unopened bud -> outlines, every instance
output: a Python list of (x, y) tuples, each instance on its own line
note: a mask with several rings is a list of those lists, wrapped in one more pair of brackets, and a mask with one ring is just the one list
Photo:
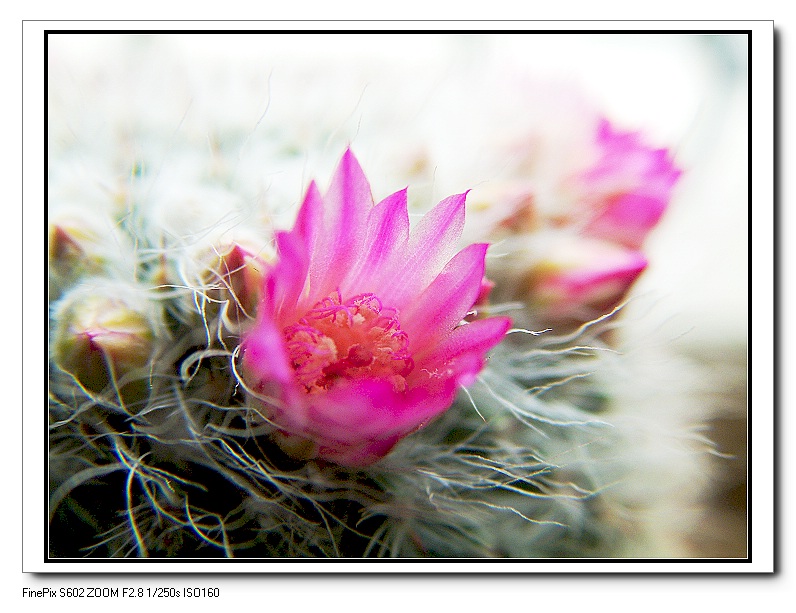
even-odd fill
[(84, 211), (76, 209), (61, 213), (49, 223), (49, 281), (50, 299), (56, 299), (82, 279), (88, 277), (105, 275), (114, 278), (133, 279), (135, 275), (136, 259), (133, 255), (133, 248), (128, 238), (117, 230), (109, 220), (99, 216), (93, 218)]
[(55, 360), (59, 367), (75, 376), (82, 385), (91, 391), (99, 392), (113, 381), (134, 370), (146, 366), (152, 353), (154, 336), (151, 322), (144, 313), (121, 298), (101, 293), (89, 293), (82, 287), (66, 297), (56, 313), (57, 326), (53, 340), (53, 352)]
[(633, 283), (647, 266), (647, 260), (641, 252), (596, 239), (574, 237), (570, 240), (563, 239), (543, 252), (531, 267), (526, 279), (526, 286), (531, 307), (540, 324), (554, 326), (576, 326), (609, 312), (621, 303)]
[(264, 260), (248, 249), (238, 244), (233, 244), (216, 253), (213, 261), (209, 268), (211, 277), (210, 282), (216, 286), (215, 297), (229, 302), (228, 316), (235, 320), (253, 316), (260, 299), (262, 282), (267, 265)]

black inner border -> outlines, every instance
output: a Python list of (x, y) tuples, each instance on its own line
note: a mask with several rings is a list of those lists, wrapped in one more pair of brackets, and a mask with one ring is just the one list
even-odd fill
[[(751, 469), (752, 447), (751, 377), (752, 303), (750, 294), (749, 301), (747, 355), (747, 473), (747, 558), (497, 558), (288, 558), (168, 558), (49, 558), (49, 522), (44, 518), (44, 546), (43, 559), (46, 564), (73, 563), (136, 563), (140, 564), (199, 563), (203, 564), (258, 563), (319, 563), (323, 564), (356, 563), (391, 564), (398, 563), (496, 563), (500, 564), (527, 563), (637, 563), (641, 562), (664, 563), (752, 563), (752, 478)], [(309, 34), (323, 35), (346, 34), (417, 34), (440, 35), (451, 34), (490, 35), (539, 35), (552, 34), (589, 35), (604, 34), (608, 35), (631, 34), (661, 35), (676, 34), (710, 35), (715, 34), (743, 34), (747, 35), (748, 65), (747, 82), (748, 114), (748, 206), (751, 213), (752, 191), (752, 86), (752, 30), (491, 30), (487, 29), (471, 30), (466, 29), (436, 30), (315, 30), (311, 29), (293, 30), (114, 30), (83, 30), (44, 30), (45, 71), (44, 96), (48, 96), (48, 38), (50, 34), (94, 34), (101, 35), (132, 34), (189, 34), (286, 35)], [(47, 482), (49, 438), (45, 428), (44, 460), (45, 472), (43, 482), (45, 500), (49, 500)], [(47, 191), (47, 132), (45, 129), (44, 156), (44, 183)], [(44, 370), (49, 381), (49, 359), (45, 357)], [(45, 412), (48, 406), (48, 382), (45, 386)], [(48, 271), (45, 266), (44, 284), (46, 297)], [(49, 326), (49, 309), (45, 309), (46, 316), (45, 329)], [(45, 356), (49, 356), (48, 340), (45, 336)], [(775, 305), (775, 328), (778, 328), (778, 311)], [(48, 107), (46, 103), (44, 121), (47, 126)], [(750, 225), (748, 242), (751, 246), (752, 233)], [(775, 433), (777, 429), (778, 415), (775, 411)], [(507, 569), (505, 572), (532, 572)], [(775, 539), (775, 563), (778, 558)], [(775, 391), (775, 405), (780, 404)], [(778, 354), (778, 343), (775, 347), (775, 359)], [(775, 504), (775, 529), (777, 524)], [(48, 229), (45, 221), (45, 237)], [(775, 187), (775, 202), (778, 193)], [(775, 236), (775, 250), (778, 242)], [(751, 250), (748, 258), (751, 264)]]

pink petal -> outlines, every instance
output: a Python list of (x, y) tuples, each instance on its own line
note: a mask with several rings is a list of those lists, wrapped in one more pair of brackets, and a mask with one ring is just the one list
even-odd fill
[[(315, 290), (321, 283), (327, 273), (327, 269), (322, 264), (325, 260), (324, 251), (326, 242), (323, 237), (324, 227), (324, 201), (314, 181), (309, 185), (291, 234), (301, 241), (308, 263), (306, 276), (309, 283), (308, 292), (311, 296), (305, 296), (301, 306), (304, 310), (318, 299)], [(292, 244), (290, 253), (298, 253), (299, 249), (298, 245)]]
[(269, 318), (260, 316), (257, 321), (255, 328), (248, 333), (241, 346), (243, 367), (247, 375), (247, 380), (257, 390), (262, 390), (266, 384), (274, 382), (289, 388), (294, 387), (294, 373), (285, 350), (284, 339), (281, 329)]
[(640, 247), (650, 231), (658, 223), (664, 212), (667, 204), (666, 200), (656, 196), (648, 196), (640, 194), (630, 193), (611, 199), (586, 226), (583, 231), (585, 235), (612, 240), (622, 245), (634, 248)]
[(597, 137), (598, 159), (580, 178), (582, 193), (582, 210), (577, 214), (588, 217), (583, 234), (614, 241), (631, 248), (638, 248), (661, 217), (671, 198), (673, 187), (682, 172), (674, 166), (667, 150), (650, 148), (643, 143), (639, 133), (615, 131), (608, 121), (603, 120), (598, 127)]
[(410, 351), (415, 352), (420, 347), (434, 344), (461, 322), (472, 307), (481, 290), (484, 273), (484, 260), (488, 244), (472, 244), (461, 251), (450, 261), (410, 308), (404, 310), (402, 320), (402, 328), (408, 334), (410, 341)]
[(511, 326), (511, 319), (504, 317), (495, 317), (475, 321), (458, 327), (436, 346), (430, 347), (415, 356), (416, 367), (406, 382), (410, 385), (428, 385), (429, 381), (422, 384), (419, 380), (431, 373), (432, 378), (451, 378), (459, 385), (469, 386), (483, 367), (486, 353), (502, 341)]
[(340, 289), (344, 295), (371, 292), (379, 294), (384, 280), (384, 271), (390, 269), (390, 263), (404, 258), (410, 227), (407, 208), (407, 193), (405, 189), (390, 195), (372, 208), (368, 217), (366, 234), (361, 256), (347, 275)]
[(406, 257), (400, 262), (395, 262), (388, 272), (389, 285), (385, 286), (384, 295), (380, 296), (385, 303), (400, 309), (410, 303), (436, 276), (445, 264), (457, 252), (457, 246), (463, 230), (464, 222), (466, 192), (444, 199), (423, 217), (411, 234), (407, 247)]
[[(357, 224), (357, 219), (362, 220), (366, 219), (373, 205), (373, 200), (369, 183), (360, 165), (350, 149), (347, 149), (338, 165), (324, 199), (329, 207), (327, 219), (332, 222), (329, 227), (330, 230), (351, 223)], [(364, 225), (361, 221), (359, 225)]]
[(312, 437), (318, 444), (318, 456), (352, 467), (371, 463), (388, 452), (396, 442), (451, 406), (458, 389), (454, 380), (439, 381), (434, 389), (418, 387), (405, 394), (395, 392), (390, 385), (382, 381), (360, 380), (345, 382), (318, 398), (308, 414), (314, 430)]
[(296, 221), (294, 225), (293, 232), (297, 233), (302, 239), (308, 252), (313, 252), (315, 243), (323, 222), (323, 199), (314, 180), (309, 186), (302, 204), (298, 213)]
[(312, 257), (312, 296), (318, 299), (323, 298), (337, 288), (344, 276), (361, 256), (362, 240), (365, 234), (367, 221), (373, 202), (369, 184), (357, 160), (349, 149), (345, 153), (334, 174), (329, 189), (323, 198), (325, 215), (322, 232), (319, 236)]
[(409, 249), (417, 255), (416, 260), (423, 263), (428, 267), (439, 269), (452, 257), (455, 252), (464, 227), (465, 215), (465, 205), (467, 192), (448, 197), (440, 202), (422, 218), (412, 233), (409, 244)]
[(318, 394), (309, 399), (311, 406), (308, 411), (318, 435), (328, 440), (347, 442), (388, 436), (395, 433), (396, 415), (405, 410), (405, 402), (402, 394), (395, 392), (390, 382), (369, 379), (343, 380), (323, 394)]
[[(270, 298), (273, 302), (274, 312), (291, 314), (296, 311), (297, 302), (301, 297), (308, 279), (309, 255), (306, 251), (304, 242), (298, 233), (277, 232), (276, 237), (276, 246), (279, 259), (271, 276), (275, 289)], [(281, 321), (286, 325), (293, 321)]]

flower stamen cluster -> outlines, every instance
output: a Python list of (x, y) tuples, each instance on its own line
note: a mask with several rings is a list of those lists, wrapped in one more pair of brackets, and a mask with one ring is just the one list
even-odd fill
[(287, 352), (297, 378), (308, 393), (318, 393), (329, 389), (339, 378), (354, 379), (371, 376), (390, 381), (396, 393), (406, 389), (406, 378), (415, 365), (409, 354), (409, 339), (405, 332), (401, 331), (397, 310), (383, 307), (377, 296), (371, 293), (361, 294), (343, 302), (338, 291), (316, 304), (302, 319), (284, 329)]

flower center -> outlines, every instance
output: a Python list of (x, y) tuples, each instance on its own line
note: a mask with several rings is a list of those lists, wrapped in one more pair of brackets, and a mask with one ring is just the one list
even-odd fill
[(310, 394), (329, 389), (337, 379), (373, 378), (390, 381), (396, 391), (403, 391), (406, 385), (405, 378), (412, 370), (414, 365), (408, 350), (408, 336), (401, 330), (396, 309), (383, 307), (379, 299), (372, 293), (360, 294), (343, 303), (339, 291), (316, 304), (302, 319), (284, 329), (287, 350), (298, 379)]

